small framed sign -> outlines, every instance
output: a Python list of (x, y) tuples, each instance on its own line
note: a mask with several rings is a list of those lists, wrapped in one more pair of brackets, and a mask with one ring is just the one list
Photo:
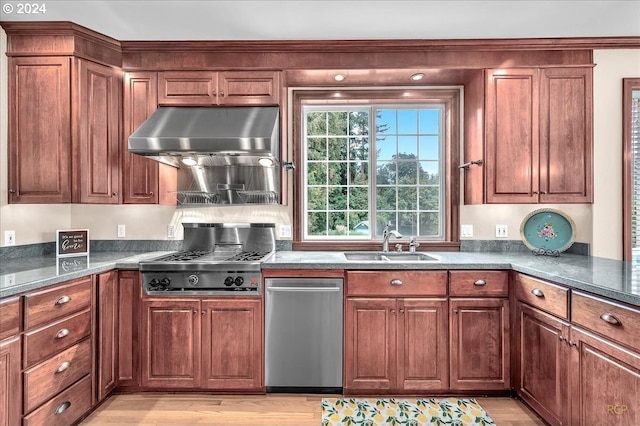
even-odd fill
[(57, 230), (56, 247), (56, 256), (59, 257), (68, 256), (89, 255), (89, 229), (84, 229), (82, 230)]

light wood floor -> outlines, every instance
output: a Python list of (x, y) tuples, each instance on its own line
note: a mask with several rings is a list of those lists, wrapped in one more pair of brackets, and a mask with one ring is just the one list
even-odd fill
[[(238, 396), (195, 394), (133, 394), (112, 396), (80, 424), (83, 425), (108, 426), (151, 425), (214, 425), (255, 426), (259, 425), (316, 426), (321, 425), (321, 400), (324, 395), (307, 395), (273, 394), (250, 396)], [(475, 398), (498, 426), (513, 426), (545, 425), (518, 400), (507, 398)]]

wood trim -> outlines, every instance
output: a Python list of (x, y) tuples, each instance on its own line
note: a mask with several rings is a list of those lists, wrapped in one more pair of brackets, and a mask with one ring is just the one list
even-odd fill
[(633, 189), (632, 176), (633, 163), (632, 150), (631, 119), (631, 107), (632, 91), (636, 90), (640, 90), (640, 78), (623, 78), (623, 103), (622, 107), (623, 115), (622, 123), (623, 127), (623, 177), (622, 181), (623, 201), (623, 227), (622, 231), (623, 253), (623, 260), (628, 261), (632, 261), (631, 233), (632, 231), (632, 193)]

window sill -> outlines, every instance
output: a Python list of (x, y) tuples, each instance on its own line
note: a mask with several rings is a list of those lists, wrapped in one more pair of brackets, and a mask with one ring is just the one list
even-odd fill
[[(292, 250), (301, 251), (381, 251), (382, 246), (382, 242), (370, 242), (326, 241), (294, 241), (292, 244)], [(460, 251), (460, 242), (449, 242), (441, 241), (427, 242), (421, 241), (417, 251)], [(403, 251), (408, 251), (408, 241), (389, 241), (390, 251), (396, 244), (401, 243), (403, 246)]]

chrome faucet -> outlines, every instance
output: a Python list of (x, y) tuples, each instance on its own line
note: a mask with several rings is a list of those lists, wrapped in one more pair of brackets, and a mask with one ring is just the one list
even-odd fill
[(418, 242), (416, 237), (415, 236), (411, 238), (409, 245), (409, 251), (412, 252), (416, 252), (416, 248), (420, 246), (420, 243)]
[(402, 234), (395, 230), (390, 230), (391, 222), (388, 222), (385, 226), (384, 230), (383, 231), (383, 237), (382, 252), (388, 252), (389, 250), (389, 239), (391, 235), (395, 236), (397, 238), (402, 238)]

